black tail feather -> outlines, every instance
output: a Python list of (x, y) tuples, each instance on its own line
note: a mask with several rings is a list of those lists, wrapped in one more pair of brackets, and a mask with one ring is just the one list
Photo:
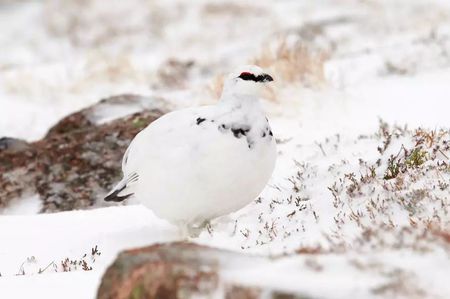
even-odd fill
[(132, 193), (121, 196), (118, 196), (118, 194), (126, 188), (126, 185), (121, 188), (117, 190), (115, 190), (111, 193), (107, 195), (104, 199), (107, 202), (120, 202), (128, 198), (134, 194)]

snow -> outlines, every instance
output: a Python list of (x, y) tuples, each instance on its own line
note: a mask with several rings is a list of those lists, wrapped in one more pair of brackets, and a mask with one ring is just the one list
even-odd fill
[(364, 107), (368, 107), (372, 114), (379, 115), (381, 118), (390, 123), (407, 124), (413, 127), (424, 127), (431, 128), (448, 127), (450, 123), (447, 112), (450, 105), (448, 101), (448, 85), (447, 83), (450, 78), (450, 68), (445, 68), (440, 70), (430, 71), (411, 77), (404, 77), (380, 80), (374, 82), (363, 84), (352, 89), (351, 93), (353, 97), (360, 99), (360, 105)]
[[(448, 191), (434, 190), (413, 213), (400, 203), (388, 199), (393, 194), (398, 198), (414, 199), (414, 193), (434, 185), (440, 180), (450, 184), (449, 173), (432, 172), (415, 182), (415, 171), (404, 177), (406, 188), (388, 193), (379, 180), (362, 186), (362, 195), (349, 195), (350, 179), (344, 175), (354, 173), (359, 180), (379, 158), (382, 166), (375, 168), (377, 178), (383, 177), (389, 156), (398, 154), (402, 145), (409, 149), (413, 147), (411, 132), (394, 139), (384, 154), (377, 150), (384, 140), (375, 134), (379, 128), (379, 119), (410, 128), (449, 129), (450, 55), (450, 20), (447, 1), (277, 1), (242, 2), (206, 1), (116, 1), (106, 7), (101, 0), (89, 0), (86, 8), (76, 1), (26, 1), (0, 4), (0, 135), (35, 140), (41, 138), (52, 125), (64, 116), (108, 96), (125, 93), (164, 98), (174, 108), (210, 103), (214, 89), (214, 80), (234, 66), (248, 63), (285, 31), (295, 42), (298, 38), (314, 50), (328, 54), (324, 64), (324, 82), (313, 87), (278, 79), (284, 73), (275, 67), (270, 69), (276, 79), (265, 104), (278, 145), (279, 157), (273, 178), (262, 194), (262, 199), (237, 212), (213, 221), (210, 232), (204, 231), (194, 242), (254, 254), (278, 257), (274, 262), (254, 269), (225, 269), (223, 275), (229, 279), (252, 285), (262, 283), (272, 288), (300, 291), (313, 297), (328, 298), (422, 297), (431, 298), (450, 298), (448, 245), (435, 236), (427, 221), (448, 232), (450, 220)], [(37, 216), (39, 197), (28, 195), (0, 212), (0, 296), (19, 298), (93, 298), (102, 274), (120, 250), (179, 239), (178, 230), (140, 205), (102, 208)], [(169, 59), (195, 62), (184, 77), (171, 76), (169, 87), (161, 77), (161, 69), (167, 70)], [(102, 107), (96, 116), (100, 122), (142, 109), (137, 105)], [(60, 263), (66, 259), (81, 259), (86, 252), (91, 270), (74, 269), (65, 273)], [(319, 253), (279, 257), (303, 249), (319, 249)], [(93, 262), (88, 253), (96, 246), (101, 253)], [(369, 200), (382, 212), (371, 215)], [(438, 161), (449, 161), (440, 155)]]
[[(176, 240), (178, 232), (174, 227), (162, 220), (156, 218), (149, 210), (139, 206), (128, 206), (126, 207), (114, 207), (85, 211), (77, 211), (45, 215), (21, 216), (1, 216), (0, 221), (0, 239), (2, 243), (0, 250), (1, 269), (0, 290), (5, 294), (11, 294), (18, 298), (27, 298), (31, 296), (54, 298), (70, 296), (74, 298), (92, 298), (96, 292), (100, 277), (107, 267), (114, 259), (118, 252), (126, 248), (142, 246), (149, 244)], [(85, 271), (63, 272), (59, 263), (66, 258), (73, 259), (80, 259), (85, 253), (89, 254), (96, 245), (101, 253), (95, 261), (89, 260), (88, 263), (93, 267), (93, 271)], [(58, 265), (56, 270), (52, 265), (42, 274), (38, 274), (39, 269), (44, 269), (53, 262)], [(25, 282), (28, 288), (16, 288)], [(75, 287), (74, 283), (78, 284), (76, 292), (72, 292)], [(19, 275), (23, 266), (24, 275)]]
[[(7, 294), (12, 298), (62, 298), (94, 298), (93, 294), (95, 294), (99, 280), (99, 274), (93, 271), (91, 272), (81, 272), (55, 273), (45, 274), (47, 275), (19, 276), (12, 279), (5, 278), (0, 281), (0, 288), (3, 294)], [(76, 292), (73, 288), (76, 287)], [(76, 286), (74, 284), (76, 281)]]
[[(140, 206), (102, 208), (88, 211), (77, 211), (46, 215), (24, 216), (3, 216), (0, 220), (0, 237), (3, 243), (0, 252), (1, 268), (0, 290), (5, 294), (10, 294), (17, 298), (28, 298), (29, 296), (55, 298), (93, 298), (102, 273), (121, 249), (154, 243), (175, 240), (177, 232), (173, 226), (158, 219), (146, 209)], [(369, 290), (388, 283), (391, 276), (401, 275), (397, 279), (413, 280), (417, 288), (430, 288), (432, 294), (443, 299), (450, 290), (446, 283), (450, 262), (445, 251), (439, 250), (421, 255), (417, 255), (411, 250), (398, 251), (388, 250), (384, 252), (370, 252), (343, 254), (307, 255), (277, 259), (268, 264), (264, 263), (257, 267), (249, 267), (244, 270), (240, 267), (231, 266), (223, 270), (224, 279), (251, 285), (265, 285), (270, 288), (297, 291), (316, 297), (333, 298), (345, 298), (356, 293), (362, 298), (376, 298)], [(93, 271), (55, 272), (51, 267), (42, 274), (36, 274), (39, 268), (43, 269), (53, 261), (57, 263), (67, 257), (75, 259), (90, 251), (96, 244), (102, 253), (91, 264)], [(26, 275), (17, 275), (22, 264)], [(411, 271), (418, 275), (402, 277)], [(430, 276), (430, 270), (436, 275)]]
[(17, 200), (14, 202), (9, 206), (0, 211), (0, 216), (1, 214), (10, 215), (32, 215), (37, 214), (40, 210), (41, 206), (41, 202), (38, 195), (33, 195), (28, 197), (24, 197), (19, 200)]

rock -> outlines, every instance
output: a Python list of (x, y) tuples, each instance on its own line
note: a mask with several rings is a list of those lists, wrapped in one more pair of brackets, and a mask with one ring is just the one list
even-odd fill
[[(161, 106), (161, 101), (157, 99), (131, 95), (124, 95), (103, 100), (99, 103), (68, 116), (55, 125), (42, 140), (28, 144), (22, 141), (8, 138), (0, 140), (0, 209), (8, 205), (11, 201), (19, 198), (26, 194), (38, 193), (42, 202), (42, 212), (52, 212), (86, 208), (93, 206), (97, 200), (101, 199), (120, 178), (121, 174), (121, 159), (130, 141), (138, 132), (167, 111)], [(112, 110), (112, 115), (108, 115), (108, 107), (116, 107)]]
[(166, 110), (163, 104), (164, 100), (160, 98), (150, 98), (138, 95), (130, 94), (126, 94), (122, 95), (114, 96), (101, 100), (96, 104), (65, 117), (50, 129), (46, 136), (49, 137), (53, 135), (64, 134), (78, 130), (84, 130), (116, 119), (125, 117), (135, 113), (141, 112), (147, 110), (157, 110), (162, 111)]
[(14, 138), (6, 137), (2, 137), (4, 138), (0, 138), (0, 152), (3, 151), (21, 151), (25, 149), (29, 148), (29, 144), (26, 141)]
[(138, 299), (142, 298), (149, 299), (157, 299), (222, 298), (229, 299), (287, 298), (291, 299), (300, 298), (308, 298), (291, 292), (282, 292), (266, 289), (261, 285), (252, 285), (238, 284), (223, 274), (230, 270), (234, 273), (257, 266), (262, 263), (271, 264), (271, 260), (261, 257), (252, 256), (185, 242), (177, 242), (173, 243), (161, 244), (122, 252), (104, 274), (97, 295), (97, 299), (122, 299), (129, 298)]
[(204, 260), (201, 253), (206, 253), (207, 248), (191, 244), (179, 243), (172, 244), (174, 245), (163, 244), (135, 250), (126, 251), (120, 254), (114, 263), (107, 271), (102, 281), (98, 294), (98, 298), (175, 298), (180, 298), (181, 294), (184, 296), (190, 296), (196, 294), (207, 294), (218, 287), (218, 275), (215, 262)]

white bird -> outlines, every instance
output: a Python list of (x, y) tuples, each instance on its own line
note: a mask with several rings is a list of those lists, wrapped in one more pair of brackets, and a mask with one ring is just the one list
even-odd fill
[(122, 164), (123, 178), (105, 198), (105, 201), (122, 201), (133, 195), (145, 206), (151, 209), (156, 215), (180, 226), (188, 231), (198, 224), (203, 224), (211, 219), (233, 212), (250, 203), (261, 193), (271, 176), (276, 162), (276, 142), (259, 100), (262, 87), (266, 83), (274, 80), (258, 66), (243, 66), (236, 72), (229, 75), (225, 82), (221, 98), (217, 104), (174, 111), (159, 118), (135, 136), (124, 155)]

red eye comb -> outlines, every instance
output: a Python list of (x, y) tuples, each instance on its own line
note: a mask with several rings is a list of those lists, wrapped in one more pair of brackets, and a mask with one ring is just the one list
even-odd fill
[(248, 72), (243, 72), (239, 75), (241, 76), (245, 76), (252, 75), (252, 73)]

